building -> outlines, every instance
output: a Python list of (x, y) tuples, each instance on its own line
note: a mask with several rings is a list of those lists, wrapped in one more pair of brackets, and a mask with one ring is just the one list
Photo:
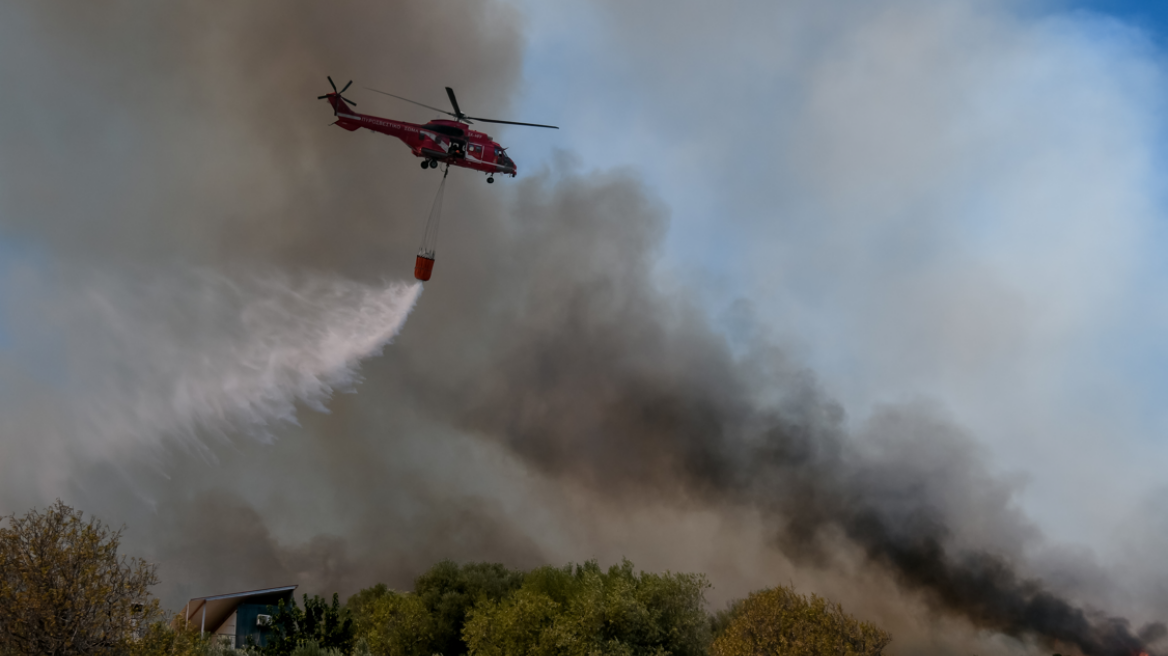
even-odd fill
[(266, 641), (266, 620), (270, 613), (269, 607), (275, 607), (282, 600), (287, 605), (293, 604), (293, 594), (297, 585), (225, 594), (191, 599), (185, 606), (183, 616), (189, 627), (197, 626), (202, 634), (211, 634), (218, 637), (224, 642), (238, 648), (246, 646), (249, 636), (256, 645), (264, 645)]

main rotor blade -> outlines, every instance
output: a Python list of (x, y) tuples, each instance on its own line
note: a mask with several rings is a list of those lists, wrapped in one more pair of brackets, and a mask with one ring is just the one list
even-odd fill
[(452, 106), (454, 108), (456, 116), (460, 117), (464, 116), (461, 111), (458, 105), (453, 89), (450, 86), (445, 88)]
[(343, 94), (349, 87), (352, 83), (351, 79), (345, 86), (345, 87), (341, 89), (339, 93)]
[(327, 77), (331, 87), (333, 88), (334, 92), (338, 91), (337, 90), (336, 87), (331, 78), (331, 76), (325, 76)]
[(526, 126), (554, 129), (559, 129), (558, 126), (509, 121), (488, 119), (479, 117), (464, 117), (466, 118), (484, 122), (493, 123)]
[(318, 99), (325, 99), (329, 97), (328, 95), (321, 95), (323, 96), (319, 96)]
[(356, 106), (357, 103), (354, 102), (348, 99), (341, 97), (341, 101), (342, 100), (348, 103), (349, 105)]
[(365, 87), (367, 90), (392, 97), (435, 111), (458, 118), (456, 114), (415, 101), (399, 96), (367, 87)]

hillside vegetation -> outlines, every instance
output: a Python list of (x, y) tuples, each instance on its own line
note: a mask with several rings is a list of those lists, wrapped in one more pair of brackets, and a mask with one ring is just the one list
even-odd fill
[(315, 596), (274, 607), (261, 644), (235, 649), (217, 643), (176, 618), (166, 619), (147, 588), (158, 583), (154, 565), (118, 554), (121, 534), (59, 502), (45, 511), (1, 518), (7, 526), (0, 525), (0, 656), (237, 656), (244, 653), (260, 656), (580, 656), (779, 656), (877, 656), (891, 640), (886, 631), (848, 616), (838, 604), (780, 586), (756, 592), (713, 615), (706, 610), (705, 592), (711, 587), (703, 574), (639, 571), (627, 560), (606, 569), (594, 561), (521, 571), (500, 564), (439, 562), (417, 578), (411, 591), (396, 591), (380, 583), (360, 591), (342, 604), (337, 594), (330, 600)]

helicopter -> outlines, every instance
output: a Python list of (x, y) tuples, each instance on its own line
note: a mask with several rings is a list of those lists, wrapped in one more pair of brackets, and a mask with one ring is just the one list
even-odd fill
[(461, 111), (452, 87), (445, 88), (454, 112), (450, 112), (402, 97), (369, 88), (367, 90), (408, 102), (453, 117), (454, 120), (436, 119), (422, 125), (356, 113), (351, 107), (357, 104), (341, 95), (351, 86), (352, 80), (338, 91), (330, 76), (327, 77), (333, 92), (317, 97), (329, 101), (336, 117), (335, 125), (351, 131), (363, 128), (398, 138), (406, 144), (414, 155), (422, 159), (421, 168), (437, 168), (439, 163), (454, 166), (480, 171), (488, 174), (487, 183), (494, 183), (494, 174), (517, 176), (517, 167), (504, 148), (487, 134), (468, 128), (473, 121), (556, 129), (557, 126), (490, 119), (469, 116)]

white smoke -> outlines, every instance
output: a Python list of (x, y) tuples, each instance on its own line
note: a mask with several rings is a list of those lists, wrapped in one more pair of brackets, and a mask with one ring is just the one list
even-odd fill
[[(422, 289), (421, 284), (396, 282), (369, 285), (330, 276), (308, 275), (293, 277), (276, 273), (229, 276), (202, 270), (147, 280), (107, 275), (68, 284), (28, 271), (11, 279), (4, 297), (9, 322), (7, 358), (0, 366), (20, 371), (26, 383), (5, 413), (25, 420), (4, 422), (0, 458), (14, 456), (57, 465), (62, 452), (87, 459), (117, 459), (177, 445), (207, 453), (207, 439), (239, 434), (270, 441), (273, 427), (297, 423), (298, 405), (324, 413), (334, 392), (350, 390), (360, 381), (360, 361), (380, 353), (402, 328)], [(55, 417), (53, 435), (13, 432), (20, 424), (45, 425), (46, 413)], [(50, 480), (38, 476), (38, 487), (52, 488)], [(69, 470), (57, 468), (58, 477)]]

